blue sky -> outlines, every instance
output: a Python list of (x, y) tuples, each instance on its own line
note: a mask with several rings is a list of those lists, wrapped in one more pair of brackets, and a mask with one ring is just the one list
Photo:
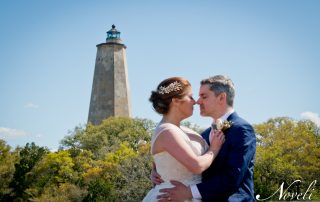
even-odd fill
[[(190, 80), (194, 88), (194, 97), (197, 97), (200, 80), (216, 74), (228, 75), (234, 82), (236, 87), (235, 110), (252, 124), (261, 123), (275, 117), (286, 116), (298, 120), (305, 118), (310, 119), (320, 125), (319, 67), (320, 53), (320, 1), (283, 0), (257, 1), (91, 1), (20, 1), (0, 1), (0, 90), (1, 94), (0, 105), (0, 137), (13, 147), (34, 141), (38, 145), (56, 149), (61, 139), (77, 125), (86, 123), (88, 114), (96, 53), (96, 45), (105, 41), (107, 31), (115, 24), (121, 33), (121, 37), (127, 48), (127, 59), (133, 111), (133, 116), (157, 121), (161, 118), (153, 110), (148, 100), (150, 93), (162, 79), (173, 76), (182, 76)], [(212, 120), (199, 116), (199, 111), (197, 106), (194, 115), (187, 120), (204, 127)]]

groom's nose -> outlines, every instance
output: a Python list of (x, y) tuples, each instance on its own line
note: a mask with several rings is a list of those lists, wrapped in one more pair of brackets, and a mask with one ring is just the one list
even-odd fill
[(196, 104), (200, 105), (200, 97), (196, 102)]

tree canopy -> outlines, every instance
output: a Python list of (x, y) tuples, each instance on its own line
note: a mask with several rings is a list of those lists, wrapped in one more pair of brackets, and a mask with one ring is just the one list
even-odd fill
[[(291, 186), (290, 192), (299, 193), (306, 191), (309, 185), (315, 180), (320, 180), (320, 140), (318, 127), (313, 123), (309, 121), (295, 121), (289, 118), (283, 117), (279, 118), (271, 119), (264, 123), (255, 126), (258, 141), (257, 146), (256, 158), (254, 174), (255, 174), (255, 192), (261, 195), (261, 199), (266, 198), (278, 190), (282, 183), (287, 187), (296, 180), (300, 180), (302, 183), (297, 183)], [(274, 200), (281, 200), (278, 198), (274, 198)], [(319, 194), (314, 191), (314, 195)], [(319, 197), (317, 196), (313, 196), (312, 198)]]
[[(137, 201), (141, 201), (152, 186), (149, 178), (152, 164), (152, 158), (150, 154), (150, 144), (151, 136), (155, 127), (155, 123), (145, 119), (135, 119), (120, 117), (110, 117), (97, 126), (92, 125), (78, 126), (63, 139), (59, 150), (51, 153), (47, 148), (38, 146), (33, 143), (29, 143), (24, 146), (13, 149), (4, 141), (0, 139), (0, 201)], [(305, 120), (299, 121), (284, 117), (279, 117), (254, 126), (257, 134), (257, 148), (254, 175), (255, 195), (260, 195), (257, 199), (278, 200), (295, 200), (298, 196), (290, 193), (304, 193), (312, 182), (320, 179), (320, 130), (314, 123)], [(306, 195), (313, 200), (320, 200), (319, 186), (317, 183)], [(188, 122), (182, 124), (191, 127), (199, 132), (203, 130), (199, 127)], [(282, 185), (283, 193), (279, 192)], [(300, 182), (291, 184), (298, 180)]]

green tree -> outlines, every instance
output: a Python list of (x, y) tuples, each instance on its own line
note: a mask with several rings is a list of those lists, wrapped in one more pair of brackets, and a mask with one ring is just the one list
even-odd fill
[(79, 177), (79, 181), (78, 185), (83, 188), (86, 188), (88, 192), (85, 201), (111, 201), (115, 199), (118, 201), (140, 201), (151, 187), (151, 183), (149, 179), (151, 168), (150, 141), (155, 125), (152, 121), (145, 119), (135, 119), (120, 117), (110, 117), (97, 126), (89, 124), (85, 127), (78, 127), (61, 141), (61, 150), (66, 149), (70, 152), (74, 163), (74, 170), (78, 172)]
[(66, 183), (62, 183), (58, 185), (60, 186), (55, 186), (53, 185), (45, 188), (43, 192), (40, 196), (33, 198), (32, 200), (36, 202), (45, 202), (50, 201), (55, 202), (64, 202), (68, 201), (73, 202), (81, 202), (87, 194), (87, 190), (83, 189), (82, 189), (78, 186), (74, 184)]
[(78, 177), (78, 173), (74, 171), (73, 167), (74, 167), (73, 159), (70, 157), (70, 153), (67, 151), (58, 151), (60, 152), (50, 153), (43, 157), (41, 161), (32, 169), (28, 176), (30, 181), (32, 179), (31, 187), (26, 191), (34, 197), (38, 196), (48, 187), (55, 186), (59, 186), (64, 183), (73, 183), (77, 181)]
[(141, 201), (147, 193), (152, 187), (152, 184), (149, 177), (151, 172), (151, 166), (152, 158), (150, 152), (150, 144), (145, 144), (147, 145), (142, 145), (139, 149), (137, 153), (138, 155), (126, 159), (120, 163), (118, 169), (121, 174), (117, 181), (117, 186), (115, 191), (118, 201)]
[(114, 192), (114, 186), (109, 182), (101, 179), (97, 179), (89, 183), (88, 189), (88, 193), (84, 199), (83, 201), (86, 202), (100, 202), (109, 201), (107, 202), (117, 201)]
[(135, 151), (141, 143), (145, 142), (149, 142), (151, 138), (152, 131), (156, 125), (152, 121), (145, 119), (133, 119), (125, 117), (110, 117), (102, 122), (101, 124), (96, 126), (88, 124), (86, 128), (77, 127), (74, 132), (70, 135), (64, 138), (61, 142), (61, 149), (71, 149), (76, 156), (80, 149), (91, 151), (93, 154), (95, 159), (103, 159), (107, 153), (114, 151), (118, 148), (121, 143), (127, 141), (130, 145)]
[(19, 155), (19, 160), (15, 165), (15, 171), (13, 179), (9, 186), (13, 188), (14, 196), (15, 199), (20, 198), (23, 200), (27, 200), (28, 196), (26, 195), (25, 191), (29, 186), (31, 182), (27, 180), (26, 176), (32, 169), (36, 164), (36, 163), (40, 161), (43, 156), (49, 153), (49, 150), (45, 147), (41, 147), (37, 146), (33, 141), (31, 144), (27, 143), (24, 148), (18, 148), (16, 149)]
[[(259, 124), (255, 126), (257, 134), (257, 152), (255, 166), (255, 193), (261, 195), (261, 199), (266, 198), (278, 190), (281, 184), (284, 183), (284, 188), (288, 187), (293, 182), (296, 180), (301, 180), (301, 183), (295, 183), (289, 191), (293, 192), (302, 193), (308, 188), (309, 184), (315, 180), (319, 180), (320, 172), (320, 152), (319, 137), (317, 133), (318, 129), (316, 125), (309, 121), (295, 121), (289, 118), (282, 117), (280, 118), (270, 119), (265, 123)], [(316, 197), (316, 191), (312, 194)], [(275, 197), (279, 197), (278, 193)]]
[(9, 186), (10, 183), (13, 177), (13, 175), (15, 171), (14, 164), (17, 158), (16, 154), (12, 152), (10, 146), (6, 144), (5, 140), (0, 139), (0, 201), (4, 201), (8, 198), (12, 191), (12, 190)]

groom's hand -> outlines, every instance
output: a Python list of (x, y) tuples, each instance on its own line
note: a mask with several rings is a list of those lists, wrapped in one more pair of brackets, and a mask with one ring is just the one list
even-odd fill
[(164, 193), (162, 195), (158, 195), (157, 198), (159, 202), (171, 201), (180, 202), (187, 200), (191, 200), (192, 199), (192, 195), (190, 187), (188, 187), (181, 183), (182, 182), (171, 180), (173, 181), (169, 181), (176, 187), (170, 188), (168, 188), (160, 189), (160, 193)]

